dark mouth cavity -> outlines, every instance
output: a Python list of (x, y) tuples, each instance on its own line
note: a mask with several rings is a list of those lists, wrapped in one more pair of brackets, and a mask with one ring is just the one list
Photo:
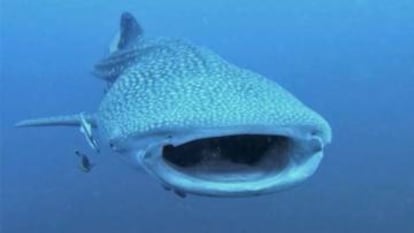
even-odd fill
[(213, 164), (218, 162), (228, 164), (243, 165), (249, 167), (260, 166), (264, 163), (271, 164), (277, 163), (277, 167), (283, 166), (287, 163), (291, 139), (285, 136), (271, 135), (235, 135), (231, 136), (218, 137), (195, 140), (179, 146), (166, 145), (163, 149), (163, 159), (179, 168), (190, 168), (205, 164)]

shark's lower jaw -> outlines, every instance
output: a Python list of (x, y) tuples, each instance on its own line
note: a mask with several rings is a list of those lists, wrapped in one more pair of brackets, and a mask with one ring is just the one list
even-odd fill
[(314, 173), (317, 168), (322, 157), (323, 144), (321, 139), (315, 135), (303, 136), (291, 135), (285, 132), (280, 134), (248, 134), (244, 133), (228, 134), (221, 136), (214, 136), (198, 137), (192, 140), (186, 139), (186, 143), (172, 144), (166, 143), (155, 146), (135, 158), (153, 175), (159, 178), (165, 187), (180, 193), (188, 193), (209, 196), (225, 197), (244, 196), (255, 196), (282, 190), (290, 187), (304, 180)]

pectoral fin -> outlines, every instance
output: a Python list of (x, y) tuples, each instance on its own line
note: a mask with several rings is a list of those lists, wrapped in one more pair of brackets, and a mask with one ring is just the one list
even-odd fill
[(14, 126), (19, 127), (33, 127), (56, 126), (64, 126), (79, 127), (80, 131), (84, 136), (89, 146), (97, 152), (99, 153), (99, 147), (98, 143), (93, 134), (92, 128), (96, 128), (97, 126), (96, 121), (94, 116), (82, 113), (74, 115), (70, 115), (50, 117), (33, 119), (25, 120), (19, 122)]
[(94, 116), (95, 115), (79, 113), (81, 114), (69, 115), (57, 116), (41, 118), (32, 119), (24, 120), (19, 122), (14, 126), (19, 127), (34, 127), (55, 126), (68, 126), (77, 127), (81, 126), (84, 121), (87, 121), (92, 127), (96, 127), (96, 121)]

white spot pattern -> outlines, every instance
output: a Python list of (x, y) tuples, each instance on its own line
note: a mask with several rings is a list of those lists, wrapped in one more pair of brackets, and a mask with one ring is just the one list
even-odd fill
[(166, 129), (232, 127), (230, 126), (256, 125), (272, 127), (291, 126), (302, 126), (311, 128), (321, 134), (324, 139), (329, 140), (331, 136), (330, 128), (326, 121), (316, 113), (305, 106), (298, 100), (276, 83), (258, 74), (238, 67), (229, 63), (208, 49), (202, 48), (185, 41), (161, 38), (152, 40), (142, 39), (137, 46), (133, 48), (135, 59), (127, 58), (128, 68), (122, 72), (106, 95), (101, 104), (98, 113), (98, 117), (103, 131), (109, 139), (125, 138), (129, 136), (154, 131), (162, 131)]

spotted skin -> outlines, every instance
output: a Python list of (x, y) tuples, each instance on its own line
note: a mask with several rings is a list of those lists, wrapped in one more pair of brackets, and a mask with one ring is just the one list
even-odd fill
[[(141, 39), (137, 45), (128, 51), (122, 51), (130, 54), (123, 66), (121, 61), (116, 64), (118, 70), (123, 70), (103, 100), (98, 111), (98, 120), (103, 132), (109, 140), (123, 139), (135, 135), (166, 130), (176, 130), (192, 128), (219, 128), (246, 125), (250, 126), (285, 127), (295, 127), (310, 128), (318, 134), (327, 142), (331, 137), (330, 128), (326, 121), (316, 113), (308, 108), (276, 83), (256, 73), (238, 67), (229, 63), (211, 51), (182, 40), (164, 38), (160, 39)], [(114, 53), (110, 59), (114, 60), (119, 59)]]

